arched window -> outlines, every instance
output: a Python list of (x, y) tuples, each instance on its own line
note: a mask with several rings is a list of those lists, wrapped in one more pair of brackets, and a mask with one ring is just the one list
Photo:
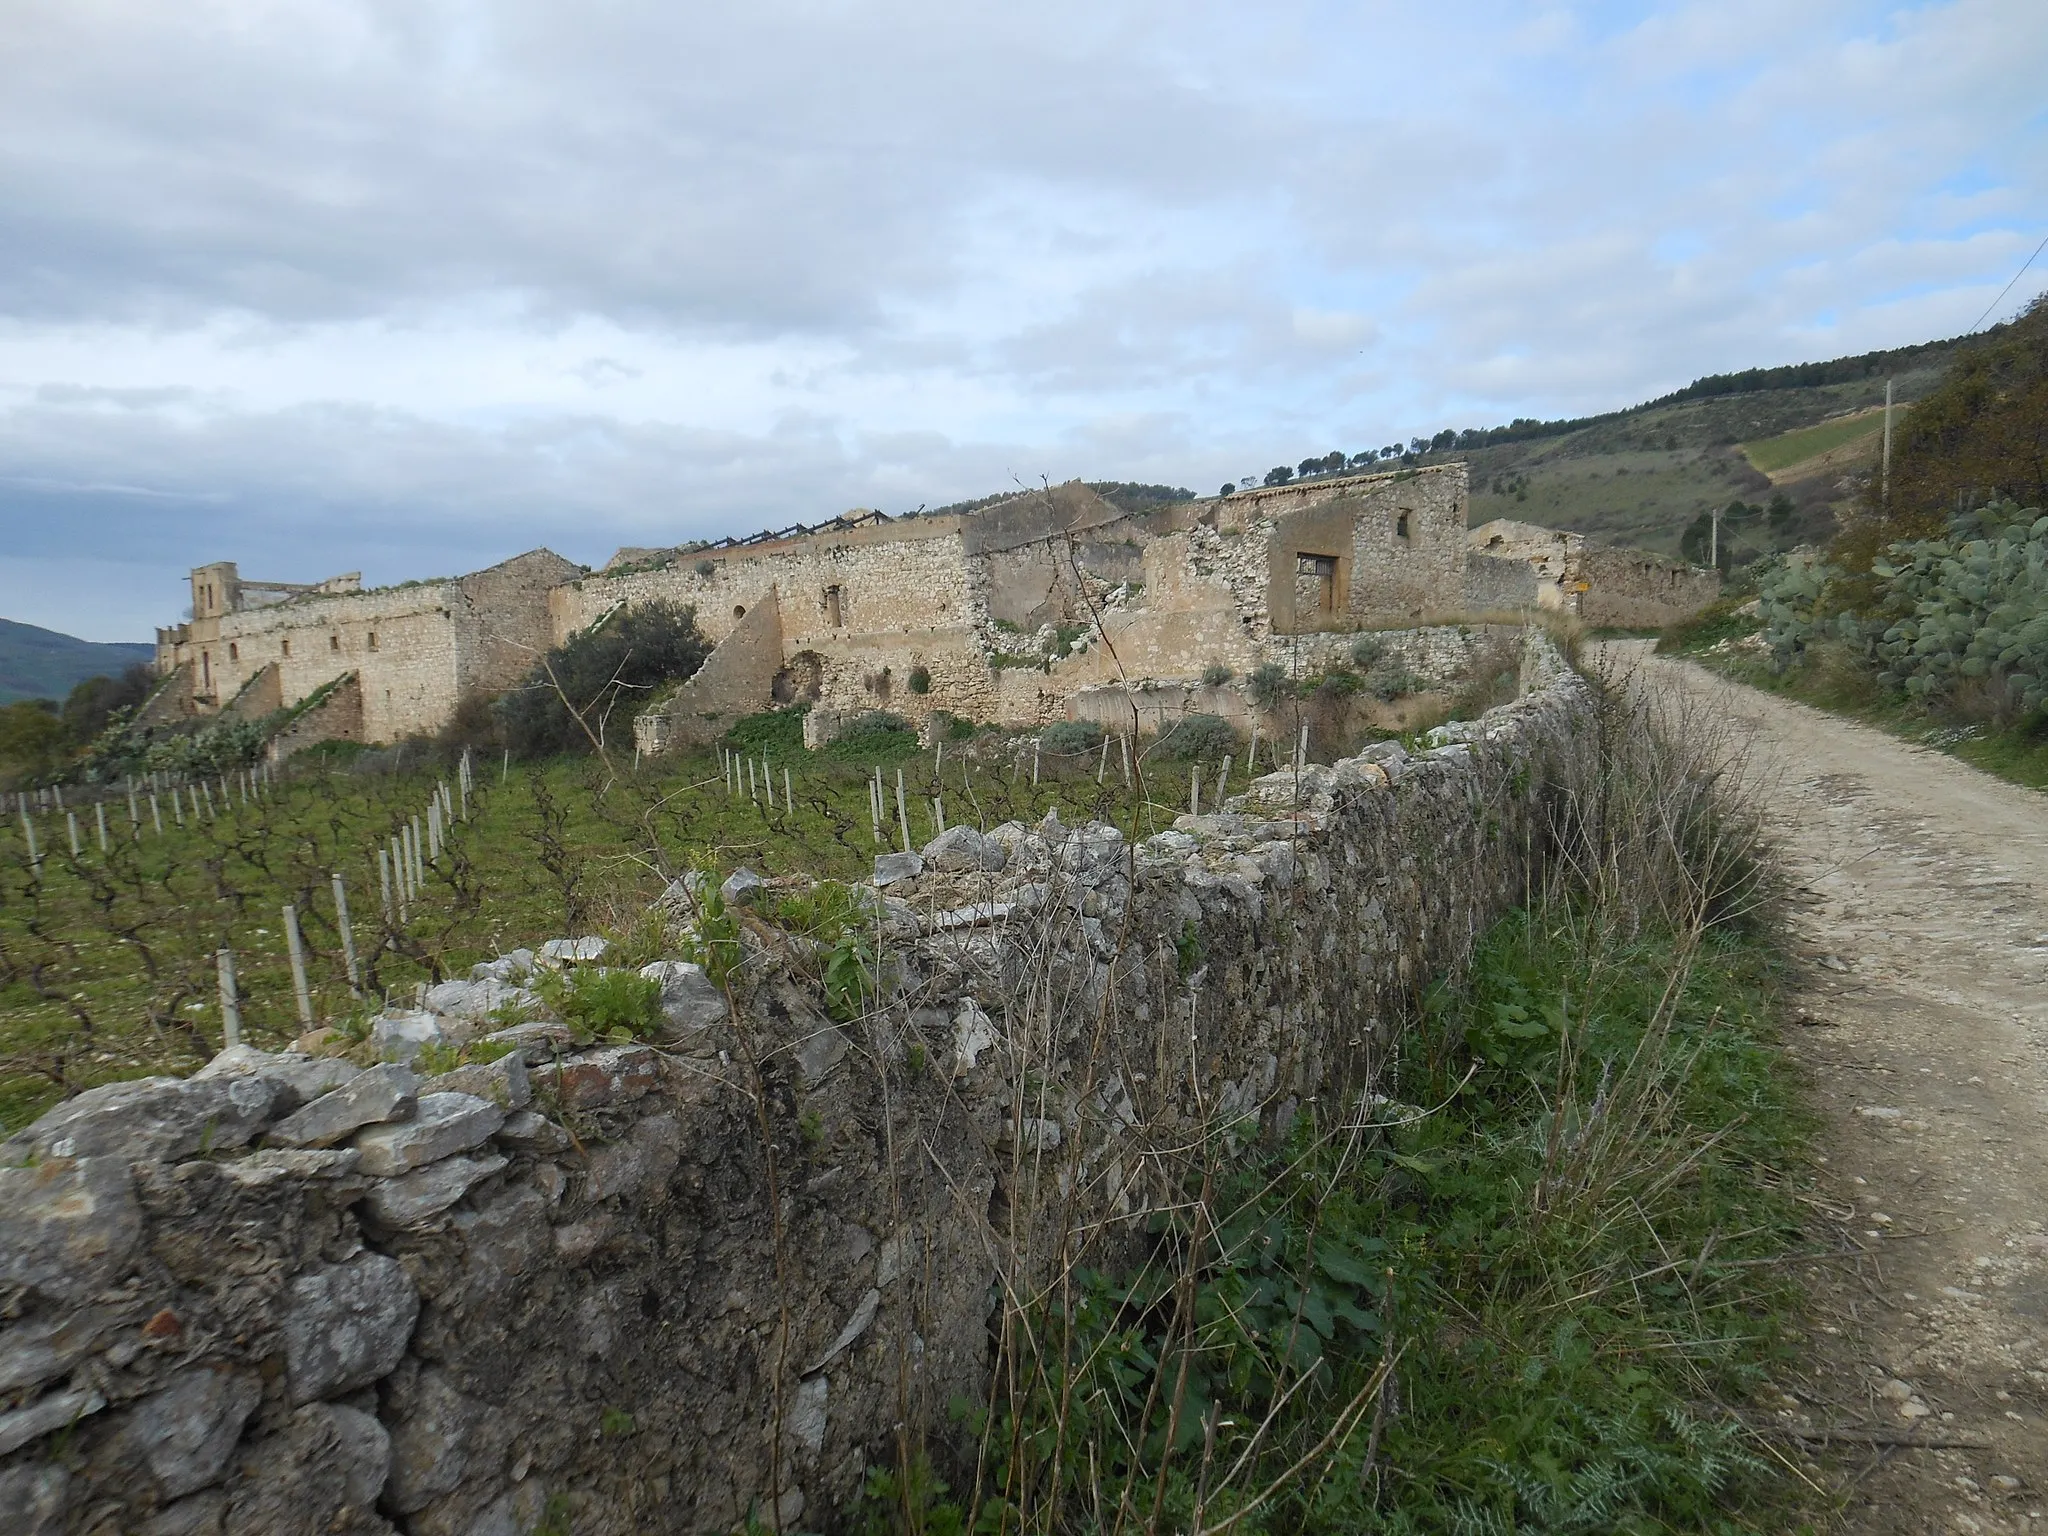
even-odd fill
[(238, 644), (230, 641), (229, 650), (229, 660), (238, 662), (239, 656)]

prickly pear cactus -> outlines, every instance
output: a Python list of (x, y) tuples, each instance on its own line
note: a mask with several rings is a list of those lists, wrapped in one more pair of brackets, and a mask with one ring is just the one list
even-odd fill
[(1882, 581), (1881, 617), (1868, 628), (1881, 681), (1921, 698), (1945, 692), (1967, 677), (2001, 681), (2019, 707), (2030, 712), (2048, 704), (2048, 519), (2037, 510), (2000, 502), (1951, 518), (1945, 537), (1893, 545), (1873, 568)]

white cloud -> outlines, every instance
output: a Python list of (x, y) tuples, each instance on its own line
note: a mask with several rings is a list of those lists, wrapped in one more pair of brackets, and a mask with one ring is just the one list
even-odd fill
[(781, 524), (868, 503), (898, 509), (1076, 473), (1208, 486), (1259, 465), (1461, 425), (1616, 406), (1713, 370), (1920, 340), (1968, 325), (2048, 225), (2048, 127), (2038, 110), (2048, 25), (2035, 0), (1879, 5), (1870, 0), (1692, 0), (1619, 7), (1461, 0), (1436, 8), (1129, 4), (967, 8), (933, 0), (565, 9), (528, 0), (227, 0), (21, 0), (0, 59), (0, 516), (15, 560), (90, 563), (108, 549), (159, 582), (160, 600), (131, 599), (130, 632), (174, 613), (186, 565), (231, 556), (286, 577), (361, 565), (377, 580), (481, 563), (543, 540), (592, 561), (616, 544)]

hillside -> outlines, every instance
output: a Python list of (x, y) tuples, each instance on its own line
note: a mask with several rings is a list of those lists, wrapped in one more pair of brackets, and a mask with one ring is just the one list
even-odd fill
[(1892, 377), (1896, 403), (1907, 406), (1929, 393), (1964, 345), (1958, 340), (1836, 362), (1723, 377), (1765, 385), (1749, 391), (1706, 392), (1701, 385), (1552, 436), (1501, 443), (1428, 458), (1464, 457), (1471, 466), (1473, 524), (1504, 516), (1584, 532), (1596, 540), (1678, 554), (1688, 528), (1710, 510), (1739, 500), (1752, 508), (1778, 501), (1777, 515), (1724, 523), (1724, 544), (1732, 543), (1738, 557), (1832, 538), (1838, 514), (1849, 509), (1880, 452), (1887, 363), (1904, 363)]
[(95, 675), (117, 675), (133, 663), (150, 661), (155, 649), (147, 644), (90, 642), (35, 626), (0, 618), (0, 706), (35, 697), (62, 701), (77, 683)]

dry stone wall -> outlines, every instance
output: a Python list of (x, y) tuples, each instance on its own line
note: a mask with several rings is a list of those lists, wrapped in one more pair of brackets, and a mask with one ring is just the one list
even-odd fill
[(666, 1026), (655, 1041), (590, 1047), (544, 1022), (498, 1035), (510, 1053), (434, 1080), (407, 1067), (425, 1043), (473, 1038), (542, 964), (603, 963), (602, 940), (516, 952), (376, 1023), (386, 1065), (364, 1068), (321, 1056), (228, 1052), (191, 1080), (154, 1079), (81, 1093), (0, 1148), (0, 1528), (13, 1533), (614, 1533), (731, 1531), (751, 1510), (814, 1531), (842, 1528), (866, 1466), (920, 1442), (947, 1459), (949, 1400), (986, 1391), (991, 1317), (1005, 1289), (1075, 1255), (1095, 1263), (1138, 1241), (1147, 1210), (1180, 1196), (1189, 1145), (1209, 1136), (1279, 1137), (1305, 1109), (1330, 1119), (1361, 1111), (1423, 985), (1461, 962), (1546, 858), (1555, 796), (1591, 773), (1591, 697), (1540, 637), (1526, 655), (1524, 696), (1411, 755), (1390, 743), (1334, 765), (1260, 779), (1223, 809), (1135, 844), (1105, 824), (950, 830), (919, 854), (879, 858), (872, 902), (883, 996), (855, 1023), (828, 1016), (802, 953), (745, 908), (759, 882), (729, 880), (747, 958), (728, 994), (690, 964), (656, 962)]

